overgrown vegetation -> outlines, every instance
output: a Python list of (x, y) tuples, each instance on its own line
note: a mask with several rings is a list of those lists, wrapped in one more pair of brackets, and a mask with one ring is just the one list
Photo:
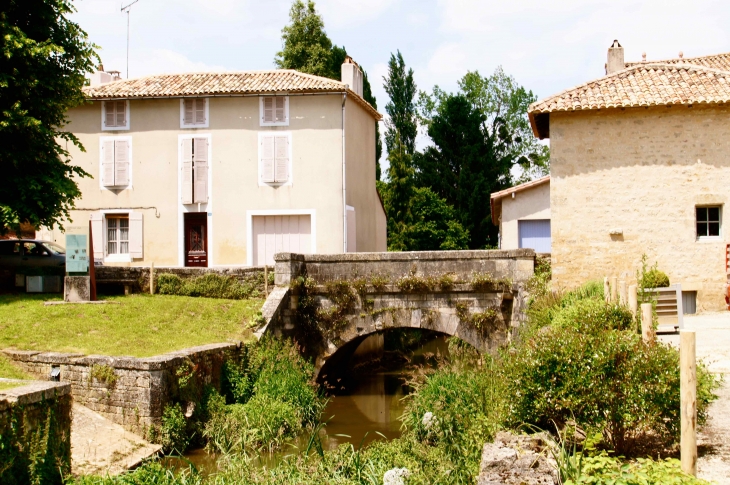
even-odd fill
[(104, 364), (94, 364), (90, 367), (89, 378), (89, 382), (91, 383), (95, 381), (100, 382), (110, 388), (115, 386), (118, 378), (114, 370), (111, 366)]
[[(211, 273), (192, 278), (186, 279), (174, 274), (164, 273), (158, 274), (156, 282), (157, 292), (162, 295), (171, 295), (239, 300), (243, 299), (264, 297), (260, 288), (264, 286), (264, 274), (259, 272), (253, 274), (242, 283), (234, 276)], [(269, 285), (273, 284), (273, 271), (269, 275)]]

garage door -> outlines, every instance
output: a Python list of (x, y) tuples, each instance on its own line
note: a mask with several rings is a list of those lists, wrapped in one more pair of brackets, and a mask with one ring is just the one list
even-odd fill
[(254, 266), (274, 265), (274, 254), (282, 252), (290, 252), (306, 254), (311, 253), (311, 215), (279, 215), (277, 216), (254, 216), (252, 221), (253, 239), (253, 262)]
[(531, 248), (538, 252), (547, 253), (551, 252), (551, 236), (550, 219), (546, 220), (522, 220), (518, 221), (519, 237), (519, 248)]

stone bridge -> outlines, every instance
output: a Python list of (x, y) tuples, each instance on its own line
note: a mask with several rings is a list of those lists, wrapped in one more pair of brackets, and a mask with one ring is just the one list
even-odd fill
[(532, 249), (500, 250), (375, 253), (355, 253), (332, 255), (310, 255), (280, 253), (275, 256), (275, 287), (264, 304), (262, 311), (263, 320), (256, 333), (259, 337), (267, 333), (296, 339), (306, 356), (313, 357), (318, 373), (324, 365), (351, 356), (370, 336), (391, 328), (418, 328), (431, 330), (458, 337), (483, 351), (493, 350), (510, 339), (514, 330), (524, 320), (525, 283), (534, 273), (535, 253)]

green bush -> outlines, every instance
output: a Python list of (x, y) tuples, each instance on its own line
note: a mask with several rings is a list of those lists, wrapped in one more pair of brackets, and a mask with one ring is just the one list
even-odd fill
[(663, 272), (654, 267), (644, 274), (641, 281), (642, 288), (661, 288), (668, 287), (670, 283), (669, 277)]
[(259, 286), (263, 284), (263, 274), (257, 274), (245, 283), (240, 283), (236, 277), (212, 273), (189, 279), (184, 279), (174, 274), (162, 273), (157, 276), (156, 283), (158, 294), (170, 295), (213, 298), (230, 299), (246, 299), (260, 296)]
[(187, 422), (184, 414), (179, 404), (175, 404), (166, 406), (163, 411), (159, 433), (159, 442), (162, 446), (165, 453), (173, 452), (182, 453), (187, 449), (190, 443), (190, 438), (187, 431)]
[(682, 472), (680, 461), (675, 459), (655, 460), (648, 458), (640, 458), (628, 464), (618, 458), (603, 453), (597, 456), (581, 458), (582, 472), (579, 479), (563, 481), (563, 485), (600, 485), (604, 484), (623, 485), (644, 485), (651, 484), (674, 485), (710, 485), (704, 480), (698, 479)]
[(528, 318), (528, 331), (535, 330), (550, 325), (555, 317), (561, 310), (570, 306), (579, 301), (590, 299), (603, 299), (603, 283), (596, 281), (592, 281), (587, 283), (576, 289), (568, 292), (550, 291), (543, 291), (530, 300), (527, 312)]
[(634, 328), (632, 313), (626, 308), (621, 305), (606, 303), (604, 299), (592, 297), (577, 300), (565, 307), (559, 308), (553, 317), (552, 325), (556, 327), (563, 327), (570, 328), (578, 332), (600, 332), (604, 330), (630, 330)]

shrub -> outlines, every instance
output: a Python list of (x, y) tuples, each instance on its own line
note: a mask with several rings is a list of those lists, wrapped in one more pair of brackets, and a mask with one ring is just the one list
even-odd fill
[(263, 274), (257, 274), (244, 284), (240, 283), (235, 277), (211, 273), (190, 279), (183, 279), (174, 274), (160, 273), (157, 278), (157, 290), (159, 294), (183, 296), (231, 299), (244, 299), (260, 296), (259, 285), (263, 283)]
[(582, 472), (578, 479), (564, 481), (563, 485), (581, 485), (609, 483), (619, 485), (670, 484), (679, 485), (710, 485), (704, 480), (698, 479), (682, 472), (680, 461), (675, 459), (657, 460), (649, 458), (641, 458), (627, 464), (620, 459), (603, 453), (597, 456), (581, 458)]
[[(621, 454), (633, 453), (644, 446), (668, 447), (679, 438), (679, 356), (677, 350), (662, 344), (648, 346), (643, 343), (640, 336), (632, 332), (612, 330), (592, 333), (576, 332), (572, 326), (545, 328), (514, 348), (503, 358), (505, 377), (511, 398), (510, 409), (510, 420), (513, 425), (527, 423), (547, 430), (573, 421), (584, 430), (600, 432), (609, 447)], [(698, 422), (702, 423), (706, 417), (707, 406), (712, 398), (713, 380), (700, 365), (698, 369), (699, 380), (704, 388), (698, 395)]]
[(565, 307), (560, 308), (554, 315), (552, 324), (557, 327), (567, 327), (579, 332), (599, 332), (605, 330), (630, 330), (634, 328), (632, 313), (623, 306), (604, 302), (604, 298), (588, 298), (577, 300)]
[(641, 261), (641, 269), (637, 273), (637, 279), (640, 290), (655, 288), (669, 287), (670, 281), (668, 277), (665, 273), (658, 269), (658, 265), (657, 261), (652, 267), (648, 268), (647, 260), (648, 258), (646, 254), (643, 254)]
[(163, 451), (167, 453), (171, 452), (182, 453), (188, 448), (190, 441), (187, 431), (187, 424), (185, 416), (179, 404), (175, 404), (166, 406), (163, 411), (159, 433), (159, 444), (163, 446)]

